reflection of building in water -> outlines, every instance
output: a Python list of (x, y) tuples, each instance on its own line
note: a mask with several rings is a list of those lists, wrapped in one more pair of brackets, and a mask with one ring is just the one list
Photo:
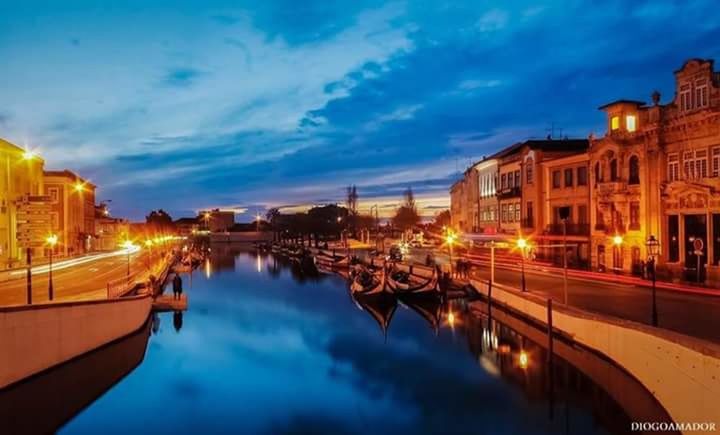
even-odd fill
[(0, 391), (0, 410), (1, 434), (30, 434), (53, 433), (129, 374), (141, 363), (144, 358), (150, 332), (151, 322), (149, 319), (144, 326), (136, 332), (121, 339)]
[(475, 313), (465, 316), (468, 346), (479, 362), (489, 373), (500, 376), (518, 386), (534, 402), (547, 402), (549, 419), (546, 423), (561, 432), (574, 419), (568, 413), (579, 407), (589, 409), (600, 425), (614, 433), (627, 433), (632, 421), (647, 421), (668, 422), (672, 421), (663, 407), (642, 384), (612, 362), (596, 354), (592, 351), (558, 338), (554, 339), (553, 373), (548, 370), (547, 337), (546, 331), (533, 326), (494, 307), (492, 311), (492, 325), (488, 327), (489, 322), (485, 314)]

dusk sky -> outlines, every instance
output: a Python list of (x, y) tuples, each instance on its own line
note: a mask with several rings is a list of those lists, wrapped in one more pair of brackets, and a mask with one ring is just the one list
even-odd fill
[(720, 59), (720, 16), (716, 0), (678, 1), (608, 1), (582, 0), (547, 2), (505, 1), (392, 2), (372, 1), (180, 1), (123, 0), (117, 1), (0, 1), (0, 137), (41, 152), (48, 169), (71, 169), (98, 185), (98, 200), (111, 199), (113, 213), (139, 220), (151, 209), (164, 208), (177, 218), (207, 207), (247, 209), (241, 221), (267, 207), (342, 202), (346, 185), (357, 184), (363, 208), (378, 201), (388, 214), (409, 185), (417, 192), (423, 215), (431, 215), (449, 204), (448, 187), (469, 162), (520, 140), (545, 137), (552, 122), (563, 129), (562, 135), (583, 137), (604, 132), (604, 117), (597, 107), (618, 97), (649, 101), (652, 90), (659, 89), (664, 103), (673, 97), (673, 72), (691, 57)]

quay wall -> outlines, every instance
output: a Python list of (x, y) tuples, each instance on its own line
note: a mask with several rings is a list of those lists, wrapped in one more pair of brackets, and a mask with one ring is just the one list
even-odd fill
[(152, 299), (150, 293), (140, 295), (108, 300), (50, 303), (25, 306), (7, 307), (0, 307), (0, 389), (61, 363), (76, 357), (138, 330), (144, 323), (149, 315)]
[[(602, 353), (622, 367), (644, 385), (666, 409), (672, 418), (678, 423), (707, 422), (714, 423), (720, 428), (720, 407), (717, 402), (720, 395), (720, 348), (712, 343), (664, 330), (633, 322), (587, 312), (555, 303), (553, 307), (552, 318), (553, 330), (571, 338), (576, 342)], [(512, 288), (494, 283), (492, 289), (492, 304), (498, 304), (546, 326), (548, 317), (547, 303), (545, 299), (529, 294), (523, 294)], [(487, 281), (471, 280), (472, 286), (487, 299), (488, 295), (488, 285)]]

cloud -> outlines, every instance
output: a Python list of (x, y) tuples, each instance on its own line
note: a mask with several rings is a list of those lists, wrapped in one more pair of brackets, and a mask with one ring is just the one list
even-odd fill
[(203, 73), (195, 69), (189, 68), (176, 68), (169, 71), (164, 78), (163, 82), (170, 86), (181, 87), (185, 87), (189, 86), (195, 82)]

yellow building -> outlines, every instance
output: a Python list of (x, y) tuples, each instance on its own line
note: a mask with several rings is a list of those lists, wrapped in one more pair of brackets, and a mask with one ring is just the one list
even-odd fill
[(665, 279), (718, 283), (720, 279), (720, 129), (720, 72), (714, 71), (712, 60), (691, 59), (675, 72), (675, 96), (666, 104), (660, 104), (661, 96), (657, 91), (652, 94), (652, 105), (630, 100), (620, 100), (600, 107), (607, 115), (607, 132), (602, 138), (592, 141), (590, 151), (592, 215), (592, 264), (599, 269), (641, 273), (643, 261), (648, 258), (647, 241), (652, 235), (660, 244), (658, 274)]
[(17, 201), (28, 195), (41, 195), (43, 191), (43, 171), (44, 161), (38, 156), (4, 140), (0, 139), (0, 206), (0, 268), (15, 267), (25, 263), (25, 252), (18, 243), (17, 230)]
[(45, 193), (49, 198), (51, 210), (52, 231), (58, 235), (59, 239), (55, 254), (63, 255), (77, 255), (94, 250), (96, 236), (95, 229), (95, 185), (80, 177), (72, 171), (64, 170), (62, 171), (44, 171), (44, 177)]

